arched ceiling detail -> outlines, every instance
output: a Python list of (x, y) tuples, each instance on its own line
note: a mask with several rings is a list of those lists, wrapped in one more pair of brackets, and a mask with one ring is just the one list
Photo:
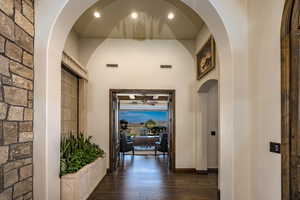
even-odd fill
[(210, 89), (211, 88), (216, 85), (218, 85), (218, 80), (214, 79), (209, 79), (211, 80), (208, 80), (204, 83), (203, 84), (200, 88), (199, 91), (201, 93), (205, 93), (209, 91)]
[[(90, 38), (102, 38), (151, 39), (167, 39), (190, 40), (195, 39), (204, 23), (197, 13), (180, 1), (168, 0), (101, 0), (84, 12), (72, 29), (77, 33), (79, 37)], [(138, 19), (134, 20), (130, 17), (132, 11), (138, 12), (139, 16)], [(175, 19), (171, 20), (167, 20), (167, 14), (172, 11), (175, 15)], [(93, 15), (94, 11), (99, 11), (102, 17), (97, 19)]]

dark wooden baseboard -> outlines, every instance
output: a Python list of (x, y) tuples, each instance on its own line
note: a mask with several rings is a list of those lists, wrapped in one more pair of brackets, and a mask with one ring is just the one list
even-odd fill
[(209, 174), (218, 174), (218, 168), (209, 168), (206, 170), (196, 170), (196, 173), (199, 174), (204, 174), (202, 175)]
[(208, 174), (208, 170), (196, 170), (197, 175), (198, 174), (207, 175)]
[(218, 168), (208, 168), (208, 173), (213, 173), (218, 174)]
[(196, 169), (194, 168), (176, 168), (175, 173), (196, 173)]
[(107, 174), (111, 174), (112, 172), (113, 171), (109, 168), (107, 168), (106, 171)]

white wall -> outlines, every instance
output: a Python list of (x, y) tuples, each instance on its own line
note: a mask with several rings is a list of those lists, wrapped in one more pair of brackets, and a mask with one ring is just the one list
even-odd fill
[[(88, 134), (93, 136), (96, 142), (107, 152), (109, 151), (109, 89), (176, 89), (176, 168), (193, 168), (194, 164), (193, 153), (194, 155), (193, 137), (194, 117), (193, 99), (193, 87), (196, 79), (195, 77), (196, 71), (194, 58), (192, 52), (194, 52), (194, 41), (159, 40), (149, 40), (141, 41), (135, 40), (107, 39), (98, 46), (88, 62), (87, 66), (89, 75), (88, 94)], [(160, 64), (169, 64), (174, 67), (171, 69), (160, 69)], [(106, 65), (110, 63), (119, 64), (119, 68), (107, 68)]]
[(79, 58), (83, 66), (86, 66), (94, 52), (98, 47), (105, 39), (92, 39), (80, 38), (79, 42), (80, 46), (80, 50)]
[(75, 59), (77, 60), (75, 61), (80, 61), (80, 56), (79, 58), (80, 53), (79, 46), (79, 38), (76, 32), (72, 30), (69, 34), (65, 44), (64, 50), (67, 54), (71, 56)]
[(280, 103), (281, 99), (280, 92), (280, 39), (281, 19), (283, 11), (284, 0), (272, 1), (274, 0), (252, 0), (248, 2), (249, 22), (249, 64), (251, 67), (251, 108), (252, 112), (251, 127), (251, 166), (252, 188), (251, 192), (253, 196), (252, 199), (259, 200), (264, 200), (268, 199), (277, 200), (281, 200), (281, 156), (278, 154), (269, 153), (269, 142), (273, 141), (281, 143), (281, 112)]

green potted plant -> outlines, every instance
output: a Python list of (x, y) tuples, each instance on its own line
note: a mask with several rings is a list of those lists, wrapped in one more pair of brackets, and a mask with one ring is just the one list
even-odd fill
[(86, 137), (82, 134), (78, 134), (74, 135), (70, 134), (70, 136), (63, 139), (61, 143), (60, 157), (60, 165), (61, 187), (61, 200), (79, 200), (86, 199), (91, 193), (97, 185), (102, 179), (106, 173), (106, 163), (105, 154), (103, 150), (97, 145), (91, 142), (91, 137)]

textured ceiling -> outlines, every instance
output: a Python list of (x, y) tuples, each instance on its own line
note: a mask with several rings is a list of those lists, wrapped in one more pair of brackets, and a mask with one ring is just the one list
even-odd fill
[[(80, 37), (97, 38), (117, 38), (140, 39), (195, 39), (203, 24), (204, 24), (201, 18), (192, 10), (179, 1), (177, 0), (101, 0), (85, 12), (79, 19), (74, 26), (74, 30)], [(129, 16), (134, 11), (140, 15), (138, 19), (134, 20)], [(94, 18), (93, 14), (97, 9), (101, 14), (101, 18), (98, 19)], [(168, 20), (167, 16), (169, 12), (173, 12), (176, 17), (172, 20)]]

